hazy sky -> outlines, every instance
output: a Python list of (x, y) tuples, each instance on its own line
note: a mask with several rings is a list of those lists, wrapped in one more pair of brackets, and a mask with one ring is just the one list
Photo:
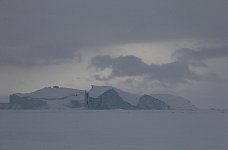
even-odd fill
[(227, 17), (228, 11), (228, 0), (193, 0), (189, 1), (179, 0), (77, 0), (0, 0), (0, 99), (4, 99), (10, 94), (16, 92), (29, 92), (43, 87), (55, 85), (84, 89), (89, 89), (91, 84), (106, 85), (112, 85), (128, 91), (139, 93), (171, 93), (187, 97), (199, 107), (204, 108), (214, 107), (219, 108), (228, 108), (228, 21)]

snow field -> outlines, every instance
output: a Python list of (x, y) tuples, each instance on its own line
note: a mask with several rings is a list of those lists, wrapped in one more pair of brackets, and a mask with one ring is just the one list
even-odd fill
[(71, 150), (149, 150), (153, 149), (158, 150), (163, 150), (167, 149), (172, 150), (228, 150), (228, 112), (210, 111), (148, 111), (143, 110), (139, 111), (133, 110), (105, 110), (101, 111), (89, 110), (44, 110), (40, 111), (30, 110), (10, 110), (5, 111), (0, 111), (0, 150)]

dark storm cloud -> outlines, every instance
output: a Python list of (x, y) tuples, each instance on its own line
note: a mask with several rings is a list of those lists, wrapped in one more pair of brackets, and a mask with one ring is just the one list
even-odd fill
[(84, 0), (41, 0), (37, 1), (33, 0), (0, 0), (0, 43), (1, 65), (30, 64), (35, 64), (43, 62), (43, 64), (72, 59), (74, 59), (75, 51), (78, 52), (82, 48), (86, 47), (101, 46), (112, 44), (116, 44), (138, 42), (147, 42), (194, 38), (195, 39), (208, 39), (217, 42), (228, 42), (228, 36), (227, 32), (228, 20), (227, 21), (228, 8), (227, 10), (228, 0), (199, 0), (186, 1), (180, 0), (149, 0), (123, 0), (119, 1), (99, 0), (90, 1)]
[(121, 56), (114, 58), (111, 57), (107, 55), (103, 55), (105, 56), (97, 56), (92, 58), (90, 66), (94, 67), (99, 70), (103, 70), (107, 68), (111, 69), (112, 70), (110, 75), (106, 78), (102, 78), (101, 76), (97, 75), (93, 76), (98, 80), (109, 80), (113, 79), (117, 77), (124, 77), (129, 76), (127, 77), (136, 76), (145, 76), (145, 79), (149, 81), (154, 80), (158, 81), (165, 85), (176, 85), (180, 83), (186, 83), (192, 80), (218, 80), (219, 78), (216, 74), (210, 73), (206, 73), (202, 75), (200, 75), (196, 73), (190, 69), (190, 64), (186, 63), (183, 63), (178, 61), (170, 63), (160, 65), (152, 64), (149, 65), (145, 63), (139, 58), (135, 56)]

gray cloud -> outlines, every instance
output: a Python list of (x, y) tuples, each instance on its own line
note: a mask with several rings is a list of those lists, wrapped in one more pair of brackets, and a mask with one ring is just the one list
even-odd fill
[(64, 45), (54, 45), (47, 44), (43, 45), (38, 45), (30, 47), (23, 48), (11, 47), (3, 47), (0, 51), (0, 65), (20, 66), (28, 66), (45, 65), (58, 64), (75, 60), (79, 63), (81, 61), (81, 57), (80, 53), (75, 53), (77, 52), (74, 48), (69, 48), (65, 49)]
[(217, 48), (204, 48), (197, 50), (195, 50), (187, 48), (180, 49), (175, 51), (173, 55), (177, 60), (182, 61), (198, 62), (202, 62), (209, 59), (217, 59), (224, 58), (228, 57), (228, 47), (219, 47)]
[(83, 47), (106, 46), (104, 45), (126, 43), (162, 41), (193, 38), (194, 39), (208, 39), (217, 42), (228, 42), (227, 28), (228, 24), (227, 15), (228, 11), (227, 7), (228, 1), (224, 0), (217, 1), (211, 0), (200, 0), (184, 1), (178, 0), (168, 1), (153, 0), (149, 1), (145, 0), (138, 1), (134, 0), (112, 1), (102, 0), (91, 1), (79, 0), (69, 0), (63, 1), (57, 0), (23, 0), (19, 1), (15, 0), (0, 0), (0, 43), (1, 65), (8, 64), (12, 65), (19, 64), (37, 64), (37, 62), (44, 62), (48, 63), (63, 60), (73, 59), (73, 55)]
[(113, 69), (111, 73), (107, 78), (103, 78), (99, 75), (95, 75), (95, 79), (100, 80), (109, 80), (113, 79), (117, 77), (136, 76), (145, 76), (145, 79), (149, 81), (151, 80), (155, 80), (160, 82), (165, 85), (176, 85), (180, 83), (186, 83), (190, 81), (191, 80), (218, 80), (219, 78), (216, 74), (210, 73), (206, 73), (202, 75), (200, 75), (190, 69), (190, 64), (186, 63), (183, 63), (178, 61), (170, 63), (160, 65), (152, 64), (149, 65), (144, 62), (139, 58), (135, 56), (121, 56), (114, 58), (111, 57), (107, 55), (103, 55), (105, 56), (97, 56), (92, 58), (90, 66), (92, 66), (99, 70), (103, 70), (107, 68)]
[(103, 55), (105, 56), (97, 56), (92, 58), (91, 62), (91, 66), (95, 66), (98, 69), (104, 70), (106, 68), (112, 68), (112, 73), (109, 78), (113, 78), (117, 76), (119, 77), (122, 76), (135, 76), (140, 75), (147, 74), (151, 71), (151, 67), (145, 63), (139, 58), (134, 56), (121, 56), (116, 58), (112, 58), (108, 55)]

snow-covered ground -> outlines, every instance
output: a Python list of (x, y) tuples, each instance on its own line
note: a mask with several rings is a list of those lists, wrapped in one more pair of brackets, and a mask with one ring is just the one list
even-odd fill
[(122, 110), (108, 110), (104, 111), (86, 110), (12, 110), (0, 110), (0, 150), (228, 150), (228, 111), (176, 111), (172, 110), (168, 111)]

